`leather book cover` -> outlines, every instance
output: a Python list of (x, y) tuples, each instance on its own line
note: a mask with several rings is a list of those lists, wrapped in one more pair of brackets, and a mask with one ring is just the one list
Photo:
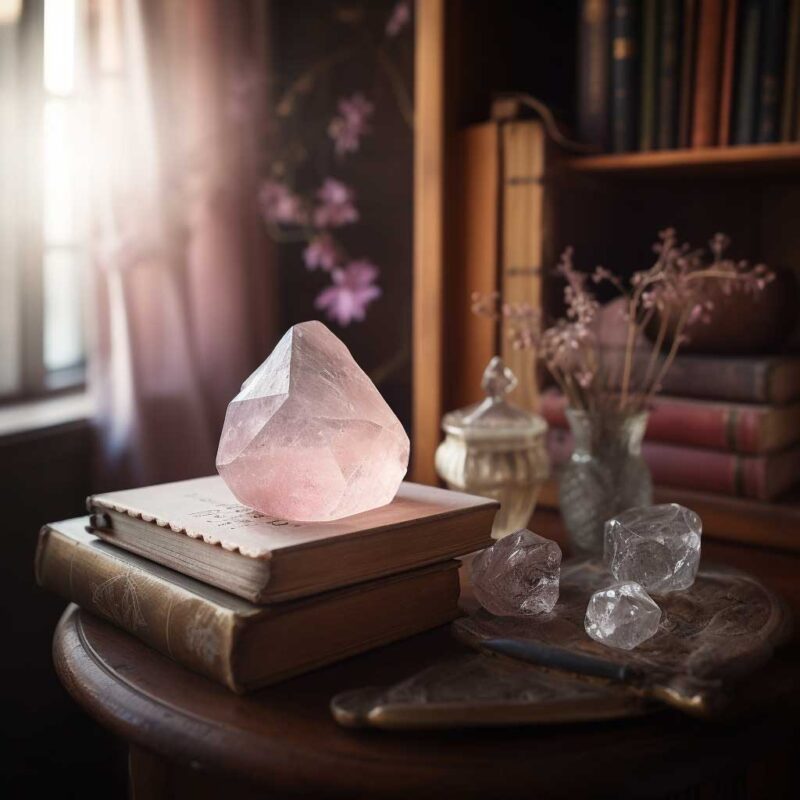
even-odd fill
[(672, 149), (678, 145), (679, 93), (681, 61), (681, 29), (683, 0), (662, 0), (660, 8), (660, 31), (657, 102), (657, 137), (656, 146), (660, 149)]
[(718, 145), (725, 146), (731, 143), (731, 128), (732, 122), (737, 42), (737, 25), (739, 14), (739, 5), (738, 0), (727, 0), (725, 10), (725, 18), (722, 48), (722, 66), (720, 100)]
[[(647, 441), (642, 445), (642, 454), (656, 485), (731, 496), (746, 497), (761, 500), (772, 500), (796, 485), (800, 479), (800, 447), (768, 455), (752, 456), (713, 450)], [(561, 467), (568, 461), (572, 451), (572, 437), (569, 431), (552, 428), (548, 433), (548, 450), (554, 466)]]
[(747, 144), (753, 142), (755, 134), (759, 72), (759, 55), (762, 21), (762, 7), (761, 0), (741, 0), (740, 23), (740, 31), (738, 39), (738, 63), (735, 95), (733, 137), (733, 144)]
[(630, 0), (613, 0), (612, 10), (611, 59), (611, 84), (612, 148), (614, 152), (625, 152), (635, 150), (638, 140), (637, 130), (638, 110), (639, 21), (638, 4)]
[[(800, 404), (779, 407), (747, 404), (736, 404), (658, 396), (652, 402), (645, 440), (747, 454), (765, 454), (786, 448), (800, 441)], [(566, 405), (563, 395), (552, 390), (542, 394), (540, 412), (552, 427), (567, 428), (567, 421), (564, 412)]]
[(692, 147), (708, 147), (718, 144), (719, 100), (722, 60), (722, 36), (724, 25), (724, 0), (700, 0), (698, 18), (693, 110)]
[(800, 400), (800, 358), (788, 356), (753, 356), (731, 357), (695, 355), (678, 355), (662, 383), (663, 392), (668, 395), (715, 399), (731, 402), (754, 403), (782, 405)]
[(682, 24), (680, 81), (678, 119), (678, 148), (687, 148), (691, 146), (693, 101), (694, 97), (693, 86), (695, 70), (698, 0), (684, 0)]
[(783, 86), (783, 96), (781, 116), (781, 129), (780, 140), (786, 142), (795, 141), (798, 133), (795, 129), (795, 121), (800, 111), (799, 105), (800, 101), (800, 0), (789, 0), (788, 24), (786, 30), (786, 51)]
[(610, 12), (611, 0), (581, 0), (580, 7), (578, 42), (578, 133), (581, 140), (607, 150), (609, 141), (610, 49)]
[(784, 62), (784, 49), (786, 41), (786, 15), (785, 0), (764, 0), (763, 24), (761, 39), (761, 53), (758, 84), (758, 104), (756, 138), (757, 143), (768, 143), (778, 141), (779, 133)]
[(118, 626), (171, 659), (238, 692), (254, 689), (448, 622), (458, 615), (458, 562), (450, 561), (297, 601), (263, 608), (107, 544), (86, 531), (87, 517), (46, 525), (40, 533), (35, 564), (38, 584)]
[(656, 139), (658, 102), (657, 95), (659, 72), (659, 20), (657, 0), (643, 0), (642, 11), (640, 112), (639, 137), (639, 151), (649, 151), (655, 149)]

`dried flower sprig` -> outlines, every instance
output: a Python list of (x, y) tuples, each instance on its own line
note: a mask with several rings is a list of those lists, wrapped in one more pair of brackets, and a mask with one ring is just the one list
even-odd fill
[[(724, 256), (731, 240), (723, 234), (716, 234), (709, 243), (711, 261), (707, 262), (705, 253), (686, 244), (679, 244), (676, 231), (670, 228), (661, 231), (653, 248), (657, 258), (650, 268), (634, 273), (627, 285), (607, 268), (597, 266), (592, 273), (579, 272), (574, 266), (572, 247), (564, 251), (555, 272), (565, 280), (564, 295), (566, 315), (545, 329), (538, 309), (525, 304), (499, 305), (499, 294), (473, 295), (473, 313), (497, 319), (503, 316), (508, 322), (508, 332), (515, 348), (533, 349), (536, 357), (542, 360), (572, 407), (592, 411), (606, 409), (633, 412), (645, 409), (658, 391), (682, 344), (688, 341), (687, 329), (699, 322), (709, 322), (715, 305), (708, 295), (713, 284), (726, 295), (739, 291), (756, 294), (774, 279), (774, 274), (763, 263), (752, 267), (745, 261), (734, 261)], [(614, 364), (609, 352), (598, 339), (595, 325), (599, 304), (589, 287), (590, 283), (612, 285), (624, 299), (626, 331), (621, 363)], [(635, 362), (643, 331), (656, 319), (657, 330), (643, 369), (636, 375)], [(671, 342), (664, 356), (663, 349), (671, 331)]]

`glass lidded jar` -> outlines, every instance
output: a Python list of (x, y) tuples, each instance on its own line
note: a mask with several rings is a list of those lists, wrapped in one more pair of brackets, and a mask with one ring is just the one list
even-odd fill
[(516, 378), (499, 357), (493, 357), (483, 374), (482, 384), (486, 397), (480, 403), (448, 413), (443, 417), (442, 426), (446, 436), (436, 451), (436, 470), (449, 488), (496, 499), (501, 506), (495, 518), (492, 535), (496, 539), (526, 527), (532, 514), (542, 485), (549, 475), (549, 463), (545, 441), (547, 425), (543, 418), (512, 405), (504, 398), (517, 384)]

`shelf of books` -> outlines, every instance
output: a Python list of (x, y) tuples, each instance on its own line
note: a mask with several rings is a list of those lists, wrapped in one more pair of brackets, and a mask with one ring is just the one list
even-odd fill
[[(560, 314), (561, 288), (549, 276), (563, 248), (572, 244), (582, 264), (601, 264), (624, 276), (642, 267), (655, 232), (668, 225), (699, 246), (718, 230), (730, 234), (735, 255), (796, 275), (784, 285), (799, 286), (800, 219), (800, 0), (582, 0), (578, 4), (514, 3), (509, 0), (455, 1), (444, 5), (444, 58), (443, 107), (448, 171), (438, 182), (449, 213), (441, 218), (442, 318), (435, 321), (453, 344), (441, 360), (441, 412), (478, 400), (480, 374), (489, 357), (499, 351), (522, 377), (529, 364), (509, 348), (501, 327), (469, 314), (471, 294), (499, 291), (507, 302), (530, 304), (551, 320)], [(800, 552), (800, 330), (759, 349), (738, 329), (724, 347), (680, 356), (654, 412), (643, 452), (657, 485), (656, 499), (681, 501), (702, 513), (708, 536)], [(559, 437), (563, 426), (546, 393), (539, 399), (534, 391), (518, 388), (512, 400), (544, 414)], [(529, 68), (531, 50), (547, 51), (557, 41), (561, 57), (547, 67)], [(521, 96), (546, 104), (556, 122), (524, 106)], [(420, 126), (417, 139), (440, 141), (440, 123), (429, 131)], [(558, 503), (554, 484), (543, 493), (542, 507)], [(580, 155), (564, 133), (597, 151)], [(519, 106), (509, 113), (496, 113), (499, 89), (507, 107)], [(421, 83), (430, 83), (430, 65), (419, 62)], [(437, 434), (438, 416), (428, 409), (428, 430)], [(427, 384), (419, 383), (420, 408), (426, 399)], [(562, 66), (578, 63), (577, 73)]]
[[(800, 357), (789, 355), (723, 356), (693, 353), (679, 356), (664, 381), (664, 390), (652, 403), (642, 454), (656, 485), (656, 501), (677, 502), (697, 510), (704, 522), (704, 533), (711, 537), (800, 551)], [(555, 474), (571, 453), (572, 444), (566, 420), (564, 397), (551, 389), (542, 393), (540, 410), (550, 426), (549, 447)], [(540, 502), (545, 506), (558, 506), (557, 491), (553, 485), (544, 492)]]

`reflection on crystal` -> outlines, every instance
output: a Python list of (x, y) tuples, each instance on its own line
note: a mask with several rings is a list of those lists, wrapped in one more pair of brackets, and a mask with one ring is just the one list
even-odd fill
[(586, 631), (590, 637), (603, 644), (622, 649), (631, 650), (654, 635), (657, 631), (661, 615), (659, 607), (639, 584), (630, 581), (616, 584), (596, 592), (592, 596), (587, 607), (584, 624)]
[(558, 601), (561, 557), (561, 552), (558, 544), (525, 529), (505, 537), (476, 556), (472, 564), (472, 584), (477, 599), (484, 608), (496, 615), (505, 616), (531, 615), (550, 612)]
[(245, 381), (239, 394), (229, 405), (217, 455), (217, 470), (240, 502), (262, 513), (295, 520), (316, 521), (332, 520), (376, 508), (392, 501), (406, 472), (409, 456), (409, 440), (399, 421), (367, 375), (360, 369), (344, 344), (319, 321), (296, 324), (284, 336), (266, 361)]
[(665, 593), (688, 589), (694, 582), (700, 558), (702, 523), (697, 514), (685, 507), (673, 503), (631, 508), (606, 522), (604, 558), (614, 577), (622, 581), (635, 581), (652, 593)]

